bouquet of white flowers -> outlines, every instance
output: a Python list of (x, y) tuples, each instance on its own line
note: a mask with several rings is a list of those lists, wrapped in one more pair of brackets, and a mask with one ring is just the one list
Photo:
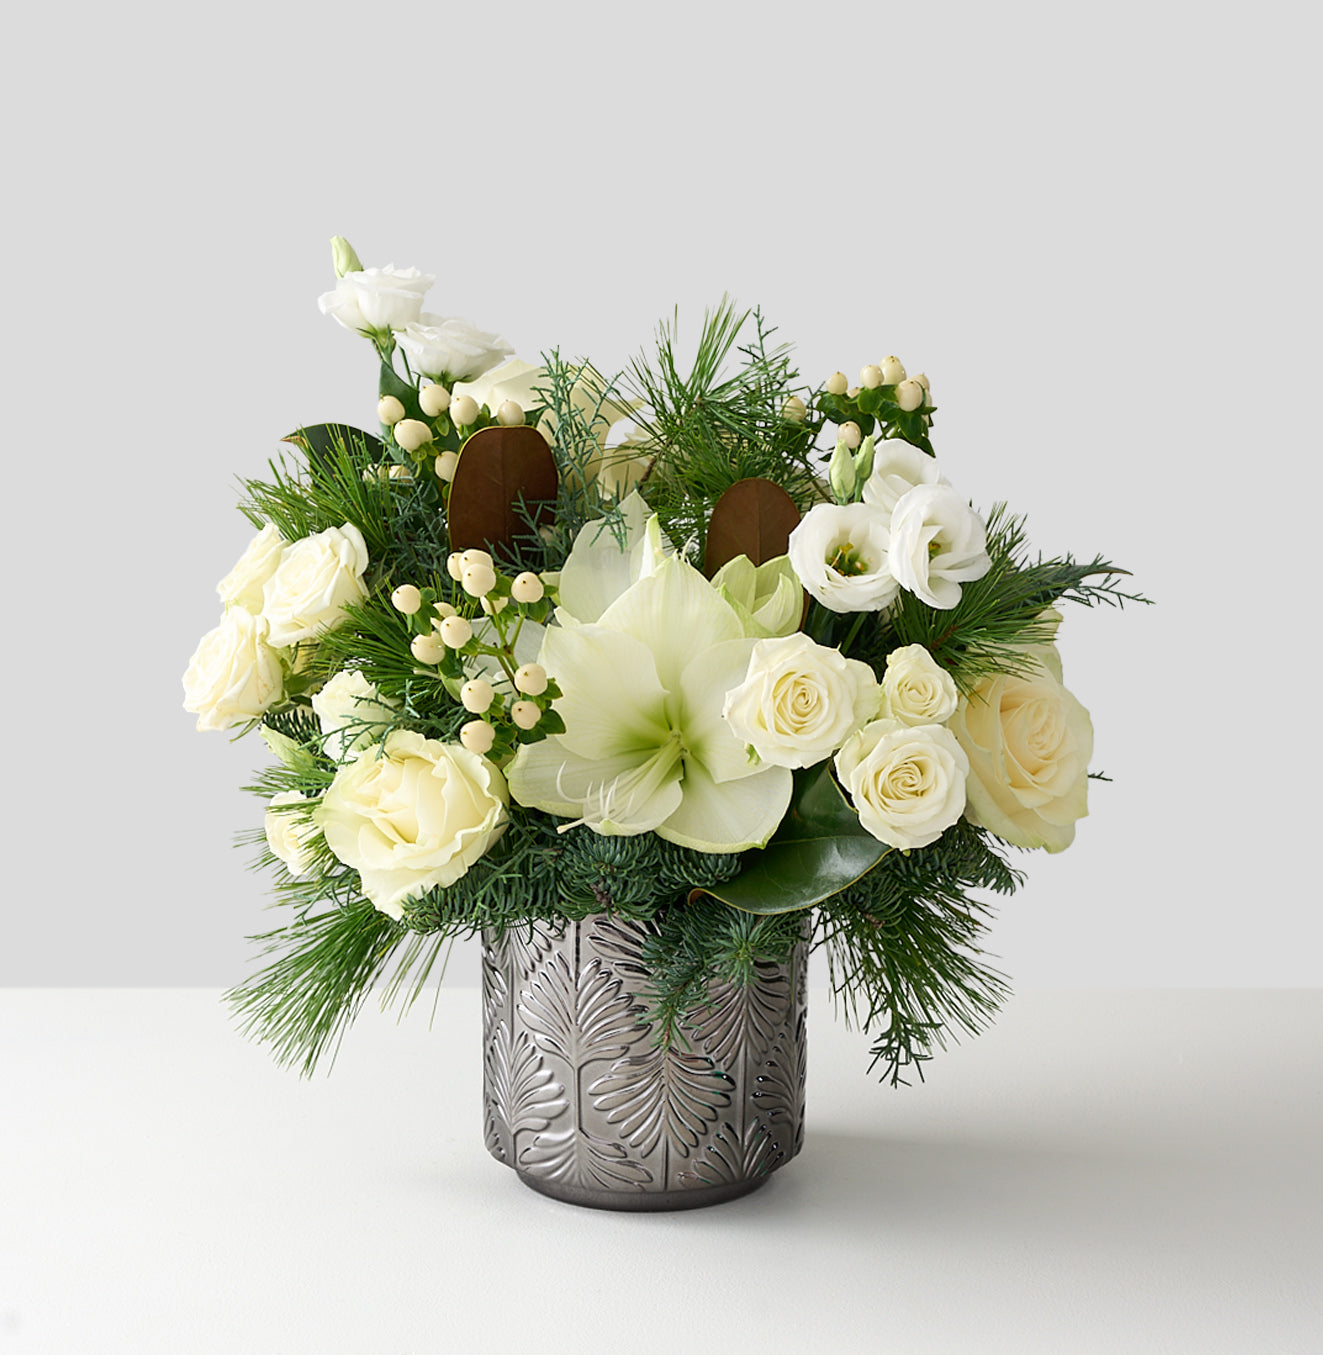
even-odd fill
[(613, 379), (553, 351), (529, 366), (495, 335), (420, 310), (432, 277), (391, 267), (367, 269), (336, 239), (337, 284), (320, 308), (371, 342), (379, 360), (378, 431), (328, 423), (299, 429), (267, 480), (247, 482), (243, 508), (258, 534), (218, 589), (225, 613), (194, 654), (183, 683), (199, 729), (256, 729), (275, 758), (253, 787), (268, 805), (257, 843), (289, 920), (260, 939), (270, 962), (232, 995), (251, 1028), (308, 1071), (391, 967), (388, 992), (416, 992), (454, 936), (614, 913), (644, 924), (654, 1018), (670, 1034), (708, 984), (784, 959), (807, 931), (828, 953), (832, 986), (847, 1015), (876, 1034), (875, 1055), (893, 1079), (942, 1042), (944, 1028), (979, 1029), (1004, 995), (1003, 979), (979, 960), (987, 891), (1010, 893), (1019, 881), (1005, 848), (1064, 849), (1086, 811), (1092, 734), (1088, 713), (1065, 687), (1055, 641), (1061, 601), (1121, 603), (1122, 571), (1103, 559), (1029, 559), (1022, 522), (999, 505), (983, 517), (948, 480), (930, 442), (935, 410), (929, 383), (892, 357), (806, 388), (760, 316), (724, 303), (706, 316), (691, 371), (679, 370), (673, 325), (660, 328), (656, 350)]

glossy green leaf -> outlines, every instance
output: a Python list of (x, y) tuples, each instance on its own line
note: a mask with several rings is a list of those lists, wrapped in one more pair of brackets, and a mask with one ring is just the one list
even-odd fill
[(282, 440), (302, 449), (309, 457), (324, 461), (329, 457), (333, 457), (341, 446), (353, 450), (365, 449), (372, 460), (379, 463), (387, 458), (386, 448), (379, 439), (366, 431), (341, 423), (325, 423), (302, 427)]

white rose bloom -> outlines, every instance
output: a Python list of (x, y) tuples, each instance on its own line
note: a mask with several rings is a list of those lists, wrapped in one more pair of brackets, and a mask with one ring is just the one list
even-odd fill
[(810, 509), (789, 537), (789, 556), (793, 569), (807, 591), (827, 608), (839, 613), (883, 610), (894, 599), (898, 586), (889, 566), (890, 533), (886, 514), (866, 503), (839, 505), (819, 504)]
[(950, 674), (935, 661), (924, 645), (914, 644), (895, 649), (887, 656), (886, 669), (883, 680), (883, 714), (906, 725), (943, 724), (955, 713), (959, 699), (958, 690)]
[(961, 583), (981, 579), (992, 566), (986, 550), (986, 531), (982, 518), (949, 485), (924, 484), (902, 495), (890, 517), (890, 569), (901, 586), (935, 609), (948, 610), (960, 603)]
[(339, 528), (331, 528), (285, 546), (278, 566), (264, 586), (262, 614), (270, 626), (268, 642), (279, 649), (309, 639), (341, 623), (344, 605), (361, 601), (368, 595), (361, 578), (368, 565), (368, 553), (361, 531), (348, 521)]
[(331, 315), (345, 327), (362, 334), (403, 329), (419, 318), (423, 296), (435, 280), (434, 276), (421, 274), (416, 268), (396, 270), (392, 264), (382, 268), (372, 268), (347, 273), (339, 279), (335, 289), (318, 297), (318, 306), (323, 313)]
[(404, 902), (434, 887), (451, 885), (479, 860), (504, 831), (508, 820), (506, 782), (493, 763), (461, 746), (426, 739), (418, 732), (399, 730), (387, 736), (383, 753), (373, 746), (339, 770), (314, 816), (336, 858), (359, 872), (365, 896), (381, 911), (400, 921)]
[(257, 717), (283, 697), (283, 679), (280, 658), (266, 640), (266, 623), (238, 606), (227, 610), (219, 625), (201, 639), (183, 678), (185, 694), (184, 709), (198, 715), (197, 730), (222, 730)]
[(962, 701), (949, 726), (970, 759), (967, 817), (1013, 845), (1058, 852), (1073, 842), (1076, 821), (1087, 814), (1087, 775), (1094, 734), (1088, 712), (1061, 683), (1061, 663), (1054, 645), (1045, 645), (1031, 650), (1035, 663), (1023, 676), (997, 675), (981, 679)]
[(273, 524), (267, 523), (252, 540), (231, 571), (217, 586), (218, 595), (225, 606), (237, 605), (254, 614), (261, 613), (263, 602), (262, 588), (278, 566), (285, 541)]
[(326, 753), (337, 761), (343, 761), (351, 753), (357, 753), (379, 741), (398, 703), (384, 699), (358, 669), (346, 669), (337, 673), (310, 700), (325, 739), (324, 746)]
[(890, 438), (875, 443), (872, 469), (862, 491), (862, 500), (890, 514), (903, 495), (919, 485), (949, 483), (940, 475), (937, 459), (902, 439)]
[(294, 877), (304, 877), (311, 872), (314, 856), (310, 844), (317, 835), (317, 828), (305, 814), (278, 807), (287, 805), (306, 804), (308, 798), (295, 791), (287, 791), (273, 796), (265, 815), (264, 825), (267, 842), (274, 855), (282, 861)]
[(758, 640), (751, 653), (745, 681), (727, 693), (722, 713), (738, 740), (752, 747), (762, 762), (793, 769), (814, 765), (830, 755), (877, 712), (880, 691), (871, 667), (843, 656), (837, 650), (819, 645), (800, 632), (783, 637)]
[(464, 319), (424, 314), (406, 326), (397, 336), (398, 345), (405, 352), (414, 371), (436, 380), (445, 378), (451, 382), (476, 378), (490, 371), (513, 352), (512, 347), (496, 335), (479, 330)]
[(966, 797), (965, 782), (970, 763), (960, 745), (947, 729), (938, 725), (906, 726), (895, 720), (881, 719), (869, 724), (850, 739), (836, 756), (835, 767), (859, 814), (861, 825), (878, 840), (898, 849), (920, 848), (936, 840), (962, 816)]
[(544, 404), (544, 397), (537, 394), (535, 387), (546, 379), (546, 369), (513, 358), (476, 379), (457, 383), (452, 390), (452, 400), (467, 395), (478, 405), (486, 404), (490, 410), (496, 410), (505, 400), (512, 400), (526, 411)]

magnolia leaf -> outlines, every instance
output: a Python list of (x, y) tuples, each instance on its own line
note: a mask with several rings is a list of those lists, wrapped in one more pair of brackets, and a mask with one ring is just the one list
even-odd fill
[(558, 477), (554, 457), (548, 443), (535, 428), (524, 425), (512, 427), (490, 427), (474, 433), (462, 446), (450, 489), (447, 516), (452, 550), (482, 549), (509, 555), (518, 543), (551, 519), (558, 492)]
[(733, 907), (755, 914), (776, 914), (809, 908), (847, 887), (871, 870), (892, 848), (869, 834), (837, 785), (826, 761), (797, 774), (791, 805), (780, 827), (764, 849), (747, 852), (745, 869), (728, 883), (695, 892), (690, 899), (707, 892)]
[(744, 554), (755, 566), (787, 554), (789, 536), (801, 519), (798, 508), (788, 492), (772, 481), (761, 478), (748, 478), (737, 482), (724, 492), (714, 506), (708, 527), (704, 570), (709, 578), (732, 559)]
[(363, 430), (342, 423), (322, 423), (301, 428), (281, 439), (303, 450), (309, 457), (324, 461), (335, 456), (341, 447), (354, 451), (365, 451), (373, 461), (379, 463), (387, 459), (386, 448), (378, 438)]

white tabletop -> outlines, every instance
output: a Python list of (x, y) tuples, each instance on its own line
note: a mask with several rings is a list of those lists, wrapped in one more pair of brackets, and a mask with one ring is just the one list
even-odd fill
[(711, 1351), (1012, 1353), (1189, 1352), (1193, 1355), (1318, 1355), (1323, 1335), (1323, 991), (1022, 993), (988, 1034), (939, 1055), (923, 1084), (893, 1092), (866, 1077), (866, 1042), (834, 1020), (826, 994), (813, 994), (806, 1150), (753, 1196), (705, 1210), (642, 1217), (581, 1210), (537, 1196), (486, 1154), (481, 1140), (478, 1004), (474, 989), (443, 990), (432, 1030), (422, 1004), (402, 1023), (368, 1009), (350, 1033), (333, 1074), (304, 1082), (237, 1035), (216, 992), (191, 990), (0, 990), (0, 1350), (7, 1355), (302, 1355), (428, 1355), (432, 1352)]

